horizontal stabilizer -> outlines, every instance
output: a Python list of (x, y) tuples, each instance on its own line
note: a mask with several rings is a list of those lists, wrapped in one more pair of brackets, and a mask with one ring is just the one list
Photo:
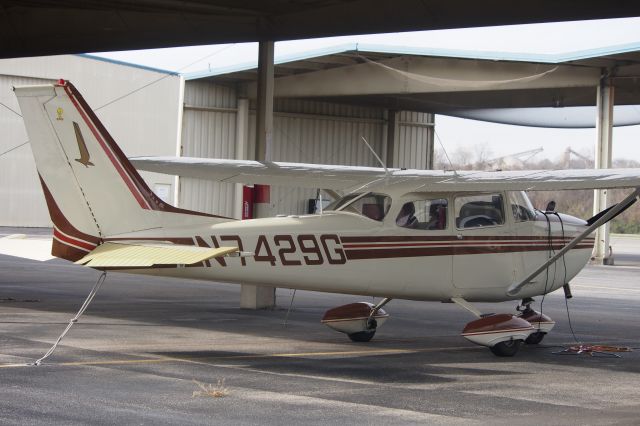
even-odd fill
[(106, 242), (96, 248), (84, 257), (74, 263), (96, 268), (105, 267), (122, 267), (127, 268), (150, 267), (156, 265), (192, 265), (212, 258), (224, 256), (238, 251), (238, 247), (228, 247), (212, 248), (182, 245), (168, 244), (124, 243)]

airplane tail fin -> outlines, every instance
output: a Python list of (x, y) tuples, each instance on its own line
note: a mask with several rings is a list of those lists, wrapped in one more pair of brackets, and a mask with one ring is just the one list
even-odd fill
[(47, 204), (54, 227), (53, 255), (74, 261), (84, 256), (106, 238), (144, 230), (173, 226), (220, 222), (233, 219), (180, 209), (165, 203), (153, 193), (120, 149), (78, 91), (71, 83), (61, 80), (56, 84), (19, 87), (14, 88), (20, 106)]

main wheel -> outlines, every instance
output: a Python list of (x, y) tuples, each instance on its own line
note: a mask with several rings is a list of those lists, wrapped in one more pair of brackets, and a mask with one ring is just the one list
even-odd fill
[(511, 340), (498, 343), (490, 348), (490, 349), (494, 355), (502, 357), (511, 357), (515, 355), (518, 351), (523, 341), (519, 339), (517, 340)]
[(527, 344), (533, 345), (538, 344), (542, 341), (546, 334), (546, 333), (538, 331), (533, 333), (525, 340), (526, 345)]
[(348, 337), (354, 342), (368, 342), (374, 337), (376, 330), (374, 329), (375, 330), (364, 331), (348, 334)]

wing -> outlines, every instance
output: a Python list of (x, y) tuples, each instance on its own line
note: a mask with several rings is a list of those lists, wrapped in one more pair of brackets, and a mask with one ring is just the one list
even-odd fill
[(344, 190), (362, 185), (385, 176), (385, 169), (370, 167), (359, 167), (278, 162), (266, 162), (185, 157), (135, 157), (129, 159), (137, 169), (141, 170), (230, 183), (259, 184), (279, 185), (312, 188), (324, 188), (338, 190)]
[(487, 171), (463, 171), (415, 170), (389, 169), (387, 173), (383, 168), (276, 162), (263, 162), (240, 160), (228, 160), (182, 157), (139, 157), (129, 159), (140, 170), (233, 183), (278, 185), (339, 190), (354, 190), (365, 187), (370, 190), (381, 187), (395, 187), (399, 190), (427, 192), (458, 191), (544, 190), (608, 189), (613, 188), (640, 187), (640, 169), (590, 169), (556, 170)]
[(105, 267), (122, 267), (129, 268), (150, 267), (156, 265), (192, 265), (216, 257), (220, 257), (238, 251), (237, 247), (206, 248), (193, 246), (169, 244), (125, 243), (106, 242), (97, 247), (84, 257), (74, 263), (96, 268)]

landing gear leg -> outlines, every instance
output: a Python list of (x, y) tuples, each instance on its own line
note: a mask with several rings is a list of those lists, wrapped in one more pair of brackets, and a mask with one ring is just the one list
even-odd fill
[(541, 343), (547, 333), (551, 331), (555, 324), (549, 317), (538, 312), (531, 308), (531, 304), (535, 301), (531, 298), (525, 298), (521, 302), (521, 304), (516, 307), (516, 311), (520, 312), (519, 317), (529, 322), (533, 325), (535, 331), (532, 333), (524, 340), (526, 344), (533, 345)]
[[(536, 314), (537, 312), (532, 309), (530, 305), (535, 301), (531, 298), (527, 298), (522, 300), (520, 305), (516, 307), (516, 310), (521, 312), (521, 316), (531, 317), (531, 316)], [(531, 345), (535, 345), (541, 343), (545, 336), (546, 336), (546, 332), (541, 331), (538, 329), (530, 335), (525, 339), (525, 343)]]

